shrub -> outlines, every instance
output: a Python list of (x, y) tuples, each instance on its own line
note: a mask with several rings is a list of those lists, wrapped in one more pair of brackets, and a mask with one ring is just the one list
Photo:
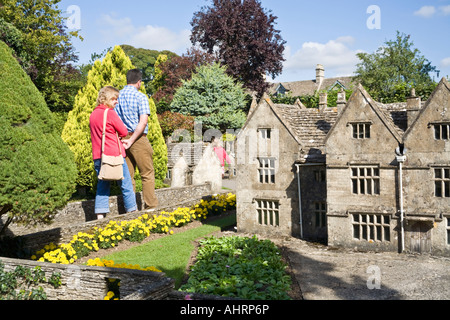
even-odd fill
[(211, 237), (202, 241), (198, 252), (196, 264), (192, 267), (188, 282), (180, 288), (182, 292), (208, 294), (240, 298), (250, 300), (290, 300), (287, 292), (290, 288), (291, 282), (290, 276), (285, 272), (286, 264), (282, 261), (279, 250), (270, 240), (259, 240), (255, 237), (251, 238), (234, 236), (221, 238)]
[(73, 155), (58, 133), (55, 118), (48, 108), (44, 99), (37, 89), (12, 55), (11, 51), (4, 42), (0, 41), (0, 126), (2, 130), (0, 137), (0, 215), (9, 214), (8, 223), (13, 220), (30, 224), (37, 223), (50, 222), (56, 210), (66, 205), (75, 190), (75, 181), (77, 173)]
[[(63, 130), (62, 135), (63, 140), (67, 143), (75, 155), (75, 160), (79, 172), (77, 180), (77, 184), (83, 187), (87, 187), (94, 191), (97, 179), (92, 158), (92, 149), (89, 125), (89, 119), (90, 115), (96, 106), (96, 102), (99, 90), (103, 87), (109, 85), (115, 87), (120, 90), (126, 85), (126, 75), (127, 71), (134, 68), (130, 60), (118, 45), (113, 50), (107, 53), (103, 61), (96, 60), (92, 69), (89, 72), (86, 85), (79, 92), (75, 99), (75, 104), (73, 110), (69, 113), (68, 118)], [(154, 156), (155, 178), (163, 181), (167, 171), (167, 149), (157, 117), (155, 104), (149, 98), (151, 113), (149, 120), (149, 130), (148, 137), (154, 149)], [(145, 94), (145, 89), (143, 85), (141, 91)]]

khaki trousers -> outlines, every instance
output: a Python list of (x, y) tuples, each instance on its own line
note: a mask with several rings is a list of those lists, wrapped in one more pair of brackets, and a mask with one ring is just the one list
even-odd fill
[(137, 167), (142, 178), (143, 200), (143, 209), (154, 208), (158, 206), (158, 200), (155, 193), (155, 175), (153, 161), (153, 149), (146, 135), (143, 135), (135, 141), (131, 148), (126, 151), (127, 155), (126, 161), (129, 169), (132, 180), (134, 190), (136, 193), (136, 189), (134, 175)]

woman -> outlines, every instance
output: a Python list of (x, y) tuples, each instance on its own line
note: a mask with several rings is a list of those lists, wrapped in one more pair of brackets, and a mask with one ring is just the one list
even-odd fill
[[(126, 155), (125, 149), (122, 143), (118, 141), (117, 134), (122, 138), (128, 135), (127, 129), (114, 110), (115, 106), (118, 102), (119, 91), (115, 87), (108, 86), (101, 89), (98, 94), (97, 105), (90, 117), (90, 127), (94, 165), (98, 176), (101, 166), (102, 140), (104, 113), (108, 109), (105, 139), (105, 147), (104, 154), (110, 156), (117, 156), (122, 155), (125, 159)], [(117, 181), (118, 185), (122, 191), (126, 212), (132, 212), (137, 210), (136, 198), (126, 161), (124, 161), (123, 170), (124, 180)], [(95, 202), (95, 211), (98, 219), (104, 218), (109, 212), (110, 181), (98, 180)]]
[(223, 147), (221, 141), (215, 137), (213, 137), (211, 141), (211, 143), (217, 156), (218, 156), (221, 165), (222, 171), (222, 177), (224, 177), (225, 169), (225, 160), (230, 166), (232, 163), (232, 161)]

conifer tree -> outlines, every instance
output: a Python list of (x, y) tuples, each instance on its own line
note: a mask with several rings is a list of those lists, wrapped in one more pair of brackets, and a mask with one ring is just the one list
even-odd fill
[(75, 183), (77, 172), (72, 153), (57, 132), (56, 122), (43, 97), (13, 56), (12, 51), (4, 42), (0, 41), (0, 126), (2, 130), (0, 137), (0, 216), (5, 215), (9, 216), (2, 230), (12, 221), (30, 224), (50, 222), (57, 209), (65, 205), (75, 190)]
[[(77, 181), (77, 185), (81, 187), (89, 187), (92, 191), (96, 183), (96, 176), (93, 163), (92, 154), (92, 149), (89, 126), (89, 119), (90, 115), (96, 106), (96, 100), (100, 89), (105, 86), (112, 86), (120, 90), (126, 85), (126, 75), (127, 71), (134, 68), (129, 58), (123, 51), (120, 46), (116, 46), (113, 50), (107, 53), (103, 61), (97, 60), (89, 72), (86, 85), (81, 89), (75, 99), (75, 104), (73, 110), (69, 113), (68, 118), (62, 133), (62, 138), (69, 146), (75, 155), (75, 161), (77, 165), (79, 173)], [(149, 99), (152, 114), (149, 118), (149, 132), (148, 137), (154, 149), (154, 159), (155, 175), (156, 179), (163, 180), (167, 170), (167, 149), (158, 120), (155, 107), (152, 99)], [(146, 93), (143, 85), (140, 92)]]

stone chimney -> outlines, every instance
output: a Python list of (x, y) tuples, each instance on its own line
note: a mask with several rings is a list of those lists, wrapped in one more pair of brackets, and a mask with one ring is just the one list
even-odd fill
[(320, 64), (318, 64), (316, 68), (316, 84), (318, 85), (319, 89), (325, 77), (325, 72), (324, 67)]
[(407, 126), (409, 127), (413, 123), (417, 116), (421, 108), (421, 97), (416, 95), (416, 93), (414, 87), (411, 91), (411, 95), (407, 99)]
[(341, 89), (337, 94), (337, 106), (338, 114), (340, 114), (344, 108), (347, 102), (346, 99), (346, 94), (343, 88), (341, 88)]
[(323, 92), (319, 94), (319, 112), (324, 112), (324, 111), (327, 107), (328, 101), (327, 97), (327, 93), (325, 92)]

